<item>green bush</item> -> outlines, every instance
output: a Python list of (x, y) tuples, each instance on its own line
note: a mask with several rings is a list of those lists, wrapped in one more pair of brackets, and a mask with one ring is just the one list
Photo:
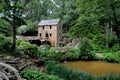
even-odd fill
[(116, 58), (120, 64), (120, 51), (117, 51), (115, 54)]
[(106, 44), (106, 35), (104, 34), (96, 34), (95, 36), (94, 34), (93, 40), (92, 38), (93, 44), (97, 45), (101, 48), (103, 48), (101, 49), (105, 48)]
[(115, 44), (113, 45), (111, 50), (114, 51), (119, 51), (120, 50), (120, 46), (118, 42), (117, 44)]
[(52, 48), (48, 50), (44, 49), (46, 50), (39, 50), (38, 53), (39, 56), (42, 57), (46, 58), (50, 60), (54, 60), (59, 61), (63, 60), (63, 53), (58, 51), (59, 52), (56, 51)]
[(105, 53), (104, 57), (103, 58), (104, 61), (111, 62), (118, 62), (120, 60), (118, 60), (116, 55), (114, 54), (116, 53)]
[(18, 28), (17, 29), (17, 33), (23, 35), (29, 36), (33, 36), (37, 35), (36, 32), (37, 32), (37, 28), (34, 23), (30, 20), (27, 20), (26, 23), (26, 25), (22, 25)]
[(17, 49), (23, 51), (23, 53), (27, 54), (31, 57), (36, 57), (38, 52), (38, 49), (36, 45), (31, 44), (28, 42), (26, 42), (22, 40), (18, 40), (16, 41), (17, 45)]
[(3, 19), (0, 18), (0, 34), (4, 34), (6, 36), (12, 36), (12, 32), (13, 34), (12, 29), (12, 28), (11, 24), (7, 21)]
[(77, 49), (67, 48), (67, 53), (66, 51), (67, 58), (71, 59), (69, 60), (74, 60), (78, 59), (80, 54), (79, 53)]
[(110, 36), (109, 37), (108, 42), (108, 46), (111, 47), (115, 45), (117, 42), (118, 44), (118, 41), (117, 36), (113, 35), (112, 35)]
[(6, 37), (2, 34), (0, 34), (0, 52), (4, 52), (11, 51), (12, 46), (12, 42), (10, 38), (8, 37)]
[(78, 47), (80, 56), (79, 57), (80, 59), (85, 60), (91, 60), (95, 59), (95, 53), (93, 52), (93, 48), (91, 43), (90, 42), (87, 38), (84, 38), (81, 42), (79, 46)]
[(49, 75), (45, 73), (43, 73), (37, 70), (24, 70), (26, 71), (22, 71), (21, 74), (22, 77), (28, 80), (63, 80), (58, 77), (53, 75)]

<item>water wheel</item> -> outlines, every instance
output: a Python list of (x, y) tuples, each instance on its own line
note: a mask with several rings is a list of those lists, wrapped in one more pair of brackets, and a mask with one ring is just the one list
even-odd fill
[(0, 62), (0, 80), (22, 80), (22, 79), (19, 74), (17, 70), (11, 66), (5, 63)]

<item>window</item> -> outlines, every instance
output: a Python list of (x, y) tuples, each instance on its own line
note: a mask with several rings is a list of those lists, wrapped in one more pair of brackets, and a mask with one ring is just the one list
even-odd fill
[(50, 38), (52, 36), (51, 32), (50, 34)]
[(46, 34), (46, 38), (50, 37), (49, 36), (47, 32)]
[(52, 29), (52, 26), (50, 24), (50, 29)]
[(44, 25), (43, 28), (44, 30)]
[(40, 38), (42, 36), (40, 32)]

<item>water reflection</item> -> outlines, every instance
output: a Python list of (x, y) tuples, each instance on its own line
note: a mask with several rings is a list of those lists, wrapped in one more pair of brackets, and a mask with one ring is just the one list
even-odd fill
[(72, 62), (67, 62), (62, 64), (70, 68), (81, 71), (81, 70), (84, 71), (89, 72), (95, 75), (103, 75), (107, 73), (114, 73), (118, 74), (119, 73), (120, 75), (120, 64), (108, 63), (100, 61), (76, 61)]

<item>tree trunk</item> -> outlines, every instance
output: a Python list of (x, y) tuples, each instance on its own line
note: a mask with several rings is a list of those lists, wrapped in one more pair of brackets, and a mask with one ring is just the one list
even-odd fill
[(16, 47), (16, 23), (14, 19), (13, 22), (13, 45), (12, 47), (15, 51)]
[(13, 9), (13, 46), (12, 47), (15, 51), (16, 47), (16, 21), (15, 17), (16, 11), (17, 10)]
[(106, 47), (108, 48), (109, 35), (109, 24), (107, 23), (105, 28), (106, 36)]

